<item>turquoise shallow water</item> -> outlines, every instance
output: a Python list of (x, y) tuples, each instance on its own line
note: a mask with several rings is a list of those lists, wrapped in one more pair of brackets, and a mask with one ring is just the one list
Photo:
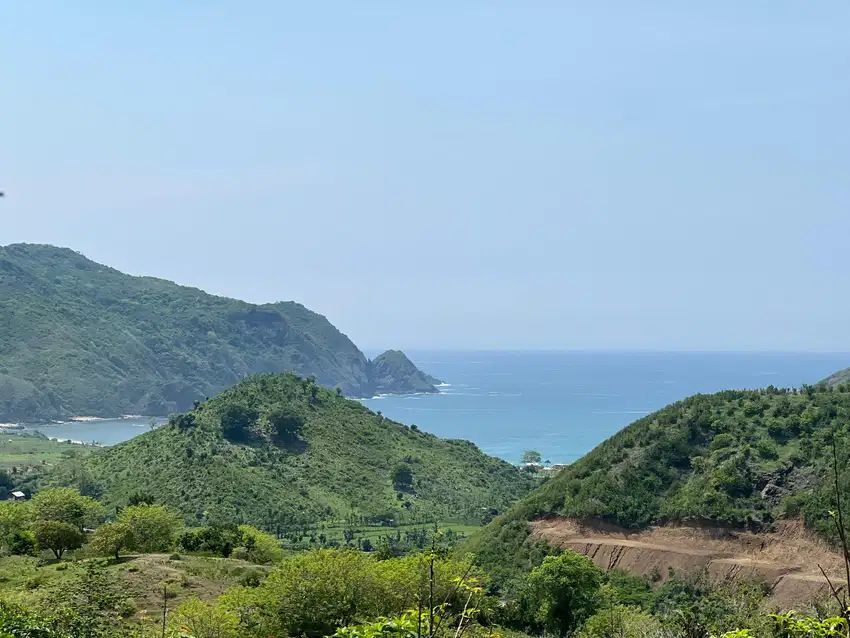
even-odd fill
[[(32, 426), (27, 429), (37, 430), (49, 437), (64, 440), (71, 440), (86, 443), (91, 443), (95, 442), (101, 445), (113, 445), (132, 438), (150, 430), (149, 417), (126, 419), (109, 419), (86, 422), (72, 422), (50, 425)], [(161, 423), (166, 419), (157, 419)]]
[[(443, 437), (463, 438), (475, 442), (483, 451), (517, 463), (524, 449), (536, 449), (550, 462), (571, 462), (626, 425), (652, 411), (698, 392), (713, 392), (723, 389), (774, 386), (794, 386), (815, 382), (850, 363), (850, 354), (667, 353), (485, 352), (458, 352), (412, 351), (407, 353), (420, 368), (450, 384), (438, 395), (387, 397), (363, 400), (367, 406), (405, 424), (412, 424)], [(133, 420), (115, 420), (86, 423), (71, 423), (38, 428), (48, 436), (110, 445), (136, 436), (148, 430), (148, 418)]]
[(554, 463), (572, 462), (624, 426), (667, 404), (699, 392), (708, 393), (730, 388), (785, 387), (813, 383), (850, 364), (850, 354), (726, 353), (434, 352), (411, 352), (407, 354), (422, 369), (448, 383), (439, 395), (384, 397), (364, 401), (372, 410), (381, 410), (384, 415), (407, 424), (414, 424), (439, 436), (470, 439), (487, 453), (518, 463), (524, 449), (535, 449)]

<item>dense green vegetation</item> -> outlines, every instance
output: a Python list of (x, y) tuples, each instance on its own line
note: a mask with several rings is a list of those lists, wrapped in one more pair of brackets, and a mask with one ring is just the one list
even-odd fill
[[(715, 583), (704, 572), (647, 580), (599, 569), (589, 558), (530, 540), (528, 521), (547, 515), (600, 520), (633, 529), (667, 521), (765, 529), (782, 517), (802, 518), (808, 526), (836, 542), (835, 484), (850, 503), (850, 480), (843, 470), (850, 459), (850, 388), (846, 371), (802, 390), (730, 391), (688, 398), (637, 421), (527, 494), (540, 481), (462, 441), (445, 440), (390, 420), (341, 395), (433, 391), (439, 381), (419, 371), (400, 351), (388, 351), (371, 362), (325, 319), (292, 302), (255, 306), (148, 278), (129, 277), (70, 251), (43, 246), (0, 247), (0, 321), (12, 328), (0, 335), (0, 420), (58, 417), (82, 413), (173, 412), (168, 423), (124, 444), (103, 450), (45, 441), (42, 437), (8, 436), (0, 447), (0, 499), (18, 487), (33, 497), (28, 501), (0, 501), (0, 638), (131, 636), (405, 638), (572, 636), (583, 638), (782, 638), (850, 635), (848, 602), (820, 601), (802, 614), (769, 614), (768, 587), (749, 582)], [(535, 467), (542, 457), (531, 449), (523, 459)], [(453, 521), (453, 529), (436, 530), (437, 520)], [(468, 542), (463, 538), (499, 515)], [(280, 371), (286, 368), (311, 376), (305, 379)]]
[[(799, 615), (773, 609), (768, 584), (741, 580), (718, 582), (704, 572), (640, 578), (616, 571), (603, 572), (592, 560), (575, 552), (527, 542), (527, 516), (540, 513), (541, 495), (582, 464), (566, 469), (532, 494), (533, 511), (526, 501), (490, 526), (472, 545), (456, 546), (457, 536), (415, 524), (372, 541), (359, 530), (372, 503), (395, 494), (397, 513), (416, 514), (413, 503), (425, 489), (421, 463), (440, 461), (447, 476), (459, 459), (452, 457), (453, 444), (391, 422), (312, 382), (285, 374), (254, 376), (132, 442), (69, 461), (50, 476), (57, 480), (84, 477), (86, 487), (104, 491), (105, 504), (70, 487), (42, 489), (28, 502), (0, 502), (0, 638), (142, 636), (209, 638), (303, 637), (308, 638), (522, 638), (526, 636), (574, 636), (578, 638), (847, 638), (849, 610), (846, 599), (816, 600)], [(710, 485), (715, 491), (726, 486), (724, 464), (739, 453), (755, 469), (777, 473), (771, 464), (798, 458), (782, 476), (792, 476), (796, 467), (809, 467), (810, 490), (778, 495), (773, 508), (757, 508), (740, 492), (728, 512), (746, 511), (746, 517), (726, 516), (718, 522), (767, 526), (775, 513), (816, 512), (830, 500), (827, 479), (832, 462), (842, 483), (847, 387), (832, 391), (824, 386), (791, 393), (774, 389), (690, 398), (635, 424), (624, 448), (637, 456), (615, 460), (609, 444), (603, 457), (616, 472), (640, 466), (641, 457), (657, 460), (686, 444), (710, 457), (709, 462), (692, 461), (690, 472), (667, 473), (669, 498), (699, 483), (698, 469), (713, 473)], [(322, 535), (299, 545), (285, 529), (275, 535), (241, 523), (251, 482), (237, 482), (247, 466), (250, 478), (277, 477), (277, 485), (259, 483), (269, 504), (294, 485), (295, 474), (272, 474), (323, 447), (324, 436), (339, 450), (356, 446), (357, 437), (371, 435), (367, 449), (373, 456), (356, 462), (381, 469), (381, 480), (367, 474), (345, 475), (348, 484), (315, 485), (311, 496), (351, 498), (341, 540)], [(206, 511), (177, 511), (196, 494), (173, 489), (137, 491), (162, 476), (213, 484)], [(500, 480), (503, 464), (474, 451), (487, 472), (463, 455), (469, 490), (478, 476), (485, 484)], [(608, 519), (637, 527), (667, 516), (663, 500), (654, 519)], [(425, 437), (437, 451), (411, 444), (419, 458), (397, 456), (412, 450), (407, 437)], [(268, 463), (251, 464), (251, 450), (276, 450)], [(777, 453), (764, 454), (763, 428), (777, 444)], [(504, 481), (532, 480), (509, 467)], [(705, 433), (712, 416), (723, 422), (712, 437)], [(100, 481), (118, 476), (127, 493)], [(353, 432), (355, 439), (330, 438), (328, 432)], [(238, 483), (226, 493), (218, 473)], [(299, 507), (287, 510), (295, 518), (314, 512)], [(594, 466), (578, 480), (594, 484)], [(631, 489), (632, 483), (607, 483), (610, 489)], [(430, 508), (446, 494), (434, 490)], [(565, 497), (556, 513), (570, 512)], [(645, 477), (631, 474), (629, 481), (646, 483)], [(202, 463), (192, 461), (200, 451), (207, 454)], [(776, 490), (796, 487), (779, 480)], [(840, 516), (828, 518), (841, 531)], [(602, 491), (592, 493), (592, 499), (602, 502)], [(368, 494), (352, 485), (369, 485)]]
[[(99, 502), (67, 487), (41, 491), (29, 502), (0, 502), (0, 636), (104, 636), (123, 635), (131, 628), (126, 621), (136, 615), (133, 625), (145, 618), (140, 606), (148, 607), (157, 600), (157, 590), (166, 591), (167, 599), (188, 600), (196, 587), (220, 593), (230, 585), (257, 585), (268, 570), (265, 566), (279, 561), (283, 555), (276, 538), (249, 526), (234, 527), (227, 555), (235, 557), (226, 563), (196, 555), (192, 557), (143, 555), (137, 553), (174, 550), (182, 524), (181, 518), (161, 505), (141, 503), (123, 508), (113, 522), (104, 523), (104, 510)], [(126, 552), (135, 552), (134, 565), (127, 565)], [(114, 561), (105, 562), (97, 556), (112, 556)]]
[(371, 375), (374, 385), (374, 390), (377, 394), (388, 393), (435, 393), (435, 386), (439, 385), (441, 381), (419, 370), (401, 350), (389, 350), (375, 358), (371, 363)]
[[(191, 408), (192, 402), (212, 395), (252, 373), (291, 371), (315, 377), (320, 385), (339, 388), (348, 396), (372, 396), (376, 391), (373, 367), (360, 350), (325, 318), (292, 301), (258, 305), (211, 295), (161, 279), (131, 276), (89, 260), (72, 250), (41, 245), (16, 244), (0, 248), (0, 399), (0, 422), (47, 420), (78, 415), (116, 416), (122, 414), (166, 415)], [(378, 369), (380, 392), (435, 391), (432, 385), (420, 388), (423, 377), (405, 369), (403, 379), (392, 378), (396, 354), (382, 356)]]
[[(540, 548), (527, 546), (527, 521), (550, 515), (602, 520), (632, 529), (663, 522), (704, 522), (735, 527), (767, 528), (779, 517), (802, 517), (809, 526), (834, 539), (834, 528), (826, 513), (836, 506), (832, 475), (832, 439), (836, 440), (840, 467), (846, 466), (850, 448), (850, 387), (817, 385), (797, 390), (770, 388), (754, 391), (730, 391), (690, 397), (638, 420), (553, 477), (482, 531), (472, 544), (487, 568), (506, 576), (539, 561)], [(850, 497), (850, 481), (842, 479), (842, 493)]]
[(287, 374), (252, 376), (184, 414), (172, 417), (168, 424), (119, 445), (94, 452), (86, 458), (69, 460), (48, 477), (48, 481), (74, 486), (102, 498), (108, 509), (118, 507), (139, 491), (149, 493), (157, 501), (171, 506), (189, 521), (249, 523), (269, 529), (307, 527), (319, 522), (343, 519), (377, 524), (390, 521), (483, 520), (504, 509), (530, 489), (532, 480), (507, 463), (488, 456), (468, 441), (446, 440), (390, 420), (311, 381)]
[[(583, 638), (791, 638), (806, 636), (844, 637), (848, 625), (842, 617), (831, 616), (829, 603), (819, 603), (806, 615), (766, 613), (768, 587), (749, 582), (715, 583), (705, 573), (673, 575), (661, 587), (618, 571), (604, 572), (589, 559), (571, 551), (548, 556), (539, 566), (521, 574), (513, 591), (499, 598), (488, 593), (490, 580), (469, 555), (453, 556), (439, 545), (438, 533), (423, 551), (391, 558), (350, 548), (322, 549), (286, 555), (277, 548), (276, 539), (253, 528), (226, 526), (188, 530), (162, 549), (180, 554), (137, 555), (98, 546), (98, 533), (121, 522), (106, 523), (83, 539), (83, 548), (64, 560), (29, 557), (41, 551), (41, 546), (0, 557), (0, 636), (16, 638), (125, 637), (258, 638), (268, 636), (358, 638), (461, 638), (465, 636), (484, 638), (567, 635)], [(9, 523), (0, 541), (8, 554), (11, 527), (26, 525), (39, 515), (29, 503), (8, 503), (0, 511), (0, 519)], [(74, 512), (75, 506), (92, 502), (69, 491), (49, 491), (43, 497), (51, 514)], [(152, 505), (135, 511), (128, 531), (133, 538), (147, 525)], [(116, 553), (113, 559), (97, 558)]]

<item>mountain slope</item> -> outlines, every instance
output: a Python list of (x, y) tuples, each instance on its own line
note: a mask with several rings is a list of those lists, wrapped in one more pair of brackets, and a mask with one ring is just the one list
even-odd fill
[(293, 302), (256, 305), (216, 296), (156, 278), (130, 276), (96, 263), (71, 250), (49, 246), (20, 244), (0, 247), (0, 361), (0, 421), (51, 419), (84, 414), (111, 416), (127, 413), (161, 415), (188, 409), (194, 400), (209, 396), (253, 373), (291, 371), (315, 377), (321, 385), (340, 388), (346, 395), (369, 396), (375, 393), (368, 360), (360, 350), (325, 318)]
[(53, 480), (82, 475), (102, 487), (104, 502), (109, 506), (125, 505), (130, 494), (142, 491), (182, 512), (189, 521), (208, 520), (244, 521), (267, 527), (296, 522), (307, 523), (359, 515), (379, 519), (480, 519), (484, 510), (502, 510), (530, 489), (530, 480), (504, 461), (487, 456), (467, 441), (445, 440), (378, 416), (360, 404), (290, 374), (252, 376), (162, 427), (124, 443), (98, 451), (85, 459), (83, 468), (60, 468)]
[(844, 384), (850, 384), (850, 368), (846, 368), (836, 372), (823, 380), (819, 383), (835, 387)]
[(419, 370), (401, 350), (388, 350), (377, 357), (370, 363), (370, 375), (373, 381), (375, 394), (424, 393), (431, 393), (436, 392), (435, 386), (441, 384), (441, 381)]
[[(798, 391), (769, 388), (758, 391), (732, 391), (690, 397), (639, 420), (613, 436), (519, 502), (508, 513), (491, 523), (473, 543), (483, 563), (494, 571), (516, 568), (536, 550), (527, 544), (529, 521), (554, 516), (601, 520), (631, 529), (641, 529), (651, 524), (677, 522), (738, 527), (766, 528), (779, 517), (803, 518), (808, 525), (829, 536), (833, 529), (826, 515), (834, 506), (831, 439), (835, 432), (841, 468), (847, 467), (850, 406), (850, 391), (843, 385), (841, 391), (819, 385)], [(842, 493), (850, 494), (850, 480), (842, 476)]]

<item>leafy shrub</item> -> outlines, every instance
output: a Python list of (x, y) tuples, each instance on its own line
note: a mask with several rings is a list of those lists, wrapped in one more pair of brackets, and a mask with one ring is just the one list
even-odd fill
[(121, 551), (133, 544), (133, 530), (127, 523), (119, 522), (106, 524), (100, 527), (91, 535), (89, 542), (89, 548), (94, 554), (102, 556), (112, 556), (117, 560)]
[(77, 638), (88, 635), (86, 624), (69, 611), (63, 611), (53, 616), (43, 616), (22, 606), (0, 600), (0, 638)]
[(401, 492), (412, 490), (413, 485), (413, 473), (411, 467), (405, 463), (401, 463), (395, 467), (392, 474), (393, 488)]
[[(225, 593), (221, 600), (226, 609), (237, 610), (245, 625), (256, 627), (256, 635), (301, 635), (316, 638), (332, 634), (341, 627), (367, 621), (383, 614), (402, 614), (408, 607), (427, 603), (426, 593), (431, 564), (426, 557), (418, 556), (381, 561), (359, 551), (343, 550), (316, 550), (287, 558), (257, 587), (250, 588), (240, 587)], [(469, 564), (445, 559), (434, 559), (434, 601), (446, 601), (446, 611), (453, 614), (461, 613), (465, 600), (458, 584), (466, 573), (466, 581), (475, 581), (476, 575), (469, 572)]]
[(15, 531), (10, 535), (8, 543), (9, 547), (9, 551), (13, 554), (22, 555), (35, 555), (37, 546), (37, 540), (35, 534), (32, 530), (25, 529)]
[(660, 634), (662, 626), (659, 620), (638, 607), (619, 605), (610, 608), (601, 610), (586, 620), (579, 631), (575, 633), (576, 638), (638, 638)]
[(222, 606), (204, 602), (195, 597), (190, 599), (175, 609), (171, 614), (169, 619), (172, 630), (177, 635), (189, 635), (195, 638), (234, 638), (238, 637), (239, 618)]
[(770, 614), (775, 623), (775, 634), (784, 638), (791, 638), (815, 636), (823, 638), (846, 638), (849, 632), (847, 619), (840, 617), (832, 617), (824, 619), (819, 619), (811, 617), (799, 617), (793, 611), (780, 614)]
[(240, 442), (245, 441), (251, 438), (252, 434), (250, 429), (259, 416), (255, 409), (246, 405), (239, 403), (230, 403), (223, 408), (220, 418), (222, 430), (225, 437), (232, 441)]
[(241, 525), (238, 529), (240, 546), (245, 548), (245, 559), (256, 564), (272, 564), (280, 560), (282, 553), (277, 538), (254, 527), (247, 525)]
[(238, 527), (234, 524), (224, 524), (220, 525), (213, 525), (186, 531), (178, 538), (178, 545), (186, 551), (195, 552), (207, 552), (219, 555), (226, 558), (230, 556), (234, 548), (242, 544), (242, 535)]
[(270, 425), (277, 440), (284, 444), (288, 444), (300, 438), (301, 430), (306, 421), (305, 417), (291, 406), (280, 405), (273, 408), (267, 413), (266, 418)]
[(603, 578), (601, 570), (589, 559), (571, 550), (567, 550), (559, 556), (548, 556), (544, 558), (542, 564), (531, 571), (526, 580), (520, 599), (520, 618), (530, 626), (561, 635), (568, 634), (574, 630), (587, 618), (593, 614), (598, 603), (597, 594), (602, 584)]
[(180, 517), (161, 505), (150, 505), (145, 503), (124, 508), (119, 515), (118, 522), (131, 531), (128, 547), (133, 550), (146, 553), (167, 551), (173, 547), (177, 533), (182, 526)]

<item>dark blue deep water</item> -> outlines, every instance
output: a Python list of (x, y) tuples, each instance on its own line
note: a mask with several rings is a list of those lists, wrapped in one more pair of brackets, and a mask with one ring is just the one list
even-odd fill
[(439, 436), (473, 440), (483, 451), (516, 463), (525, 449), (535, 449), (553, 463), (571, 462), (620, 429), (639, 418), (670, 403), (696, 393), (708, 393), (726, 389), (799, 386), (804, 383), (813, 383), (850, 364), (849, 354), (748, 353), (432, 352), (408, 351), (408, 356), (422, 369), (448, 383), (439, 395), (380, 397), (363, 401), (372, 409), (403, 423), (416, 425)]

